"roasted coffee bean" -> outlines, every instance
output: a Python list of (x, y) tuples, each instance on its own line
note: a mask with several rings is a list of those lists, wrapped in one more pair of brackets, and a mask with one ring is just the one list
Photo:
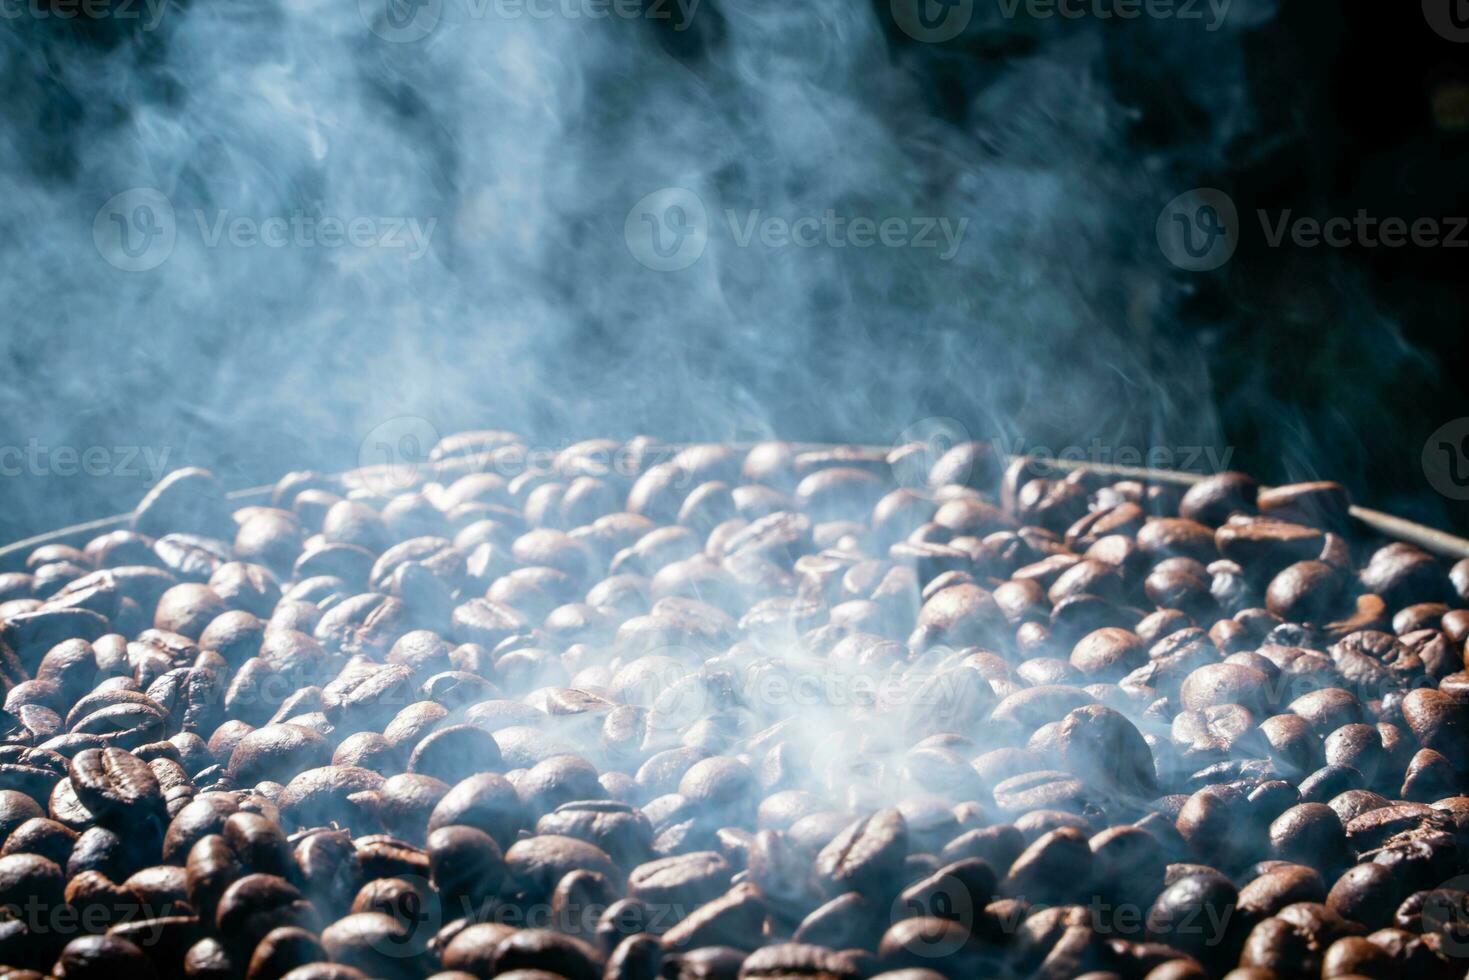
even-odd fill
[(272, 929), (288, 926), (297, 926), (309, 930), (316, 929), (317, 921), (314, 911), (298, 890), (284, 879), (268, 874), (250, 874), (237, 880), (228, 886), (218, 901), (216, 923), (221, 938), (227, 947), (242, 951), (253, 949)]
[(1246, 474), (1235, 472), (1225, 472), (1208, 478), (1192, 486), (1183, 496), (1179, 505), (1179, 513), (1181, 517), (1209, 525), (1220, 525), (1234, 513), (1251, 514), (1257, 509), (1258, 483)]
[(606, 853), (595, 846), (574, 838), (544, 835), (520, 840), (504, 853), (506, 871), (513, 886), (534, 901), (548, 901), (556, 884), (567, 874), (576, 870), (590, 871), (619, 882), (623, 877)]
[(1069, 662), (1091, 680), (1118, 680), (1147, 662), (1147, 653), (1142, 639), (1130, 631), (1118, 628), (1103, 628), (1086, 636), (1073, 647)]
[(150, 864), (159, 847), (160, 829), (156, 823), (135, 823), (119, 832), (98, 825), (83, 831), (76, 842), (68, 859), (67, 874), (72, 877), (86, 870), (97, 870), (115, 880), (122, 880)]
[(337, 920), (322, 931), (320, 941), (322, 947), (335, 963), (357, 969), (367, 976), (385, 978), (404, 978), (421, 976), (423, 966), (420, 962), (427, 937), (420, 937), (390, 916), (376, 911), (349, 915)]
[(444, 963), (446, 967), (465, 969), (478, 975), (511, 975), (518, 971), (543, 971), (547, 974), (565, 977), (569, 980), (599, 980), (602, 974), (602, 955), (595, 947), (574, 937), (544, 929), (521, 929), (499, 938), (490, 949), (484, 950), (478, 946), (488, 938), (471, 933), (472, 926), (454, 939), (445, 950)]
[(1004, 779), (993, 788), (993, 799), (1001, 810), (1017, 814), (1038, 809), (1058, 809), (1075, 812), (1083, 807), (1086, 796), (1084, 784), (1067, 772), (1039, 770)]
[(1293, 622), (1320, 623), (1330, 618), (1337, 609), (1343, 585), (1339, 570), (1321, 561), (1303, 561), (1289, 566), (1278, 573), (1270, 582), (1265, 594), (1267, 609), (1284, 619)]
[[(6, 733), (29, 744), (0, 746), (0, 860), (31, 859), (70, 905), (141, 948), (144, 972), (192, 976), (535, 975), (606, 976), (871, 975), (883, 969), (965, 974), (1224, 976), (1230, 969), (1429, 976), (1454, 942), (1469, 802), (1457, 795), (1466, 768), (1463, 575), (1409, 545), (1362, 551), (1338, 484), (1261, 488), (1239, 473), (1210, 478), (1183, 494), (1133, 481), (999, 467), (988, 447), (968, 443), (933, 467), (926, 446), (807, 453), (772, 443), (746, 456), (712, 445), (660, 459), (651, 440), (583, 443), (513, 478), (481, 471), (514, 437), (493, 433), (451, 437), (435, 450), (443, 466), (393, 497), (307, 475), (283, 480), (273, 501), (212, 521), (104, 536), (85, 549), (36, 548), (20, 574), (0, 578)], [(0, 923), (0, 959), (47, 969), (60, 946), (13, 918)], [(627, 469), (598, 460), (626, 450)]]
[(66, 867), (73, 847), (78, 837), (77, 832), (53, 820), (42, 817), (35, 817), (24, 821), (6, 836), (0, 854), (33, 854), (51, 861), (61, 867)]
[(0, 857), (0, 906), (10, 906), (18, 909), (38, 908), (44, 912), (60, 905), (64, 897), (64, 879), (62, 869), (53, 862), (34, 854), (11, 854)]
[(337, 819), (359, 827), (374, 823), (375, 800), (369, 794), (379, 789), (383, 781), (380, 775), (358, 767), (326, 766), (305, 771), (291, 779), (279, 796), (281, 816), (297, 826), (315, 826)]
[(327, 959), (327, 951), (313, 934), (298, 927), (287, 926), (275, 929), (266, 934), (251, 954), (246, 974), (247, 980), (273, 980), (286, 975), (295, 968)]
[(110, 980), (119, 976), (150, 978), (159, 975), (145, 953), (134, 943), (118, 936), (107, 935), (103, 936), (84, 936), (70, 941), (62, 951), (56, 965), (57, 974), (71, 980)]
[(1147, 913), (1146, 926), (1148, 940), (1168, 944), (1206, 964), (1221, 962), (1232, 953), (1231, 929), (1239, 929), (1234, 915), (1238, 892), (1221, 874), (1205, 872), (1180, 878), (1163, 890)]
[(431, 833), (441, 827), (456, 825), (470, 826), (488, 833), (503, 849), (515, 842), (517, 832), (524, 822), (523, 808), (516, 790), (503, 777), (490, 773), (482, 773), (467, 778), (454, 786), (435, 807), (430, 816), (427, 830)]
[(1377, 594), (1394, 610), (1416, 603), (1440, 601), (1448, 584), (1441, 566), (1431, 555), (1412, 545), (1394, 542), (1374, 552), (1359, 574), (1359, 581), (1364, 591)]
[(434, 777), (452, 785), (479, 772), (500, 767), (502, 761), (498, 744), (487, 732), (473, 725), (456, 725), (438, 728), (419, 742), (414, 748), (408, 760), (408, 771)]
[(318, 908), (328, 913), (341, 912), (356, 892), (362, 872), (360, 859), (353, 845), (350, 835), (342, 831), (323, 830), (310, 833), (295, 845), (294, 858), (300, 873), (301, 888)]
[(1152, 752), (1140, 731), (1119, 712), (1100, 705), (1091, 705), (1068, 713), (1057, 729), (1055, 750), (1060, 761), (1070, 772), (1104, 794), (1148, 798), (1156, 795), (1158, 789)]
[(1403, 719), (1420, 744), (1441, 753), (1456, 770), (1462, 771), (1469, 767), (1469, 707), (1459, 700), (1440, 691), (1420, 688), (1409, 692), (1404, 698), (1402, 708)]
[(883, 890), (891, 887), (891, 880), (907, 855), (908, 835), (906, 822), (899, 811), (891, 808), (855, 822), (835, 838), (817, 855), (814, 871), (826, 893), (833, 895), (852, 890), (881, 894)]
[(290, 724), (277, 724), (255, 729), (247, 734), (236, 744), (229, 757), (229, 769), (239, 784), (247, 786), (266, 781), (288, 783), (296, 773), (324, 765), (330, 761), (327, 741), (320, 733), (302, 726)]
[(721, 894), (728, 888), (732, 872), (726, 860), (716, 852), (695, 852), (656, 860), (640, 865), (629, 874), (627, 880), (629, 894), (652, 908), (689, 910)]
[(595, 845), (607, 853), (620, 867), (631, 868), (650, 860), (653, 834), (650, 823), (642, 813), (628, 804), (614, 801), (577, 801), (563, 804), (539, 819), (536, 824), (537, 833), (574, 837)]
[(863, 948), (870, 945), (873, 931), (882, 927), (886, 921), (877, 905), (855, 892), (847, 892), (814, 909), (802, 920), (792, 937), (799, 943), (832, 948)]
[(452, 826), (436, 830), (428, 836), (427, 845), (432, 881), (441, 894), (451, 900), (469, 899), (472, 903), (497, 892), (506, 868), (500, 848), (488, 834), (470, 827)]
[(295, 873), (291, 849), (285, 836), (274, 820), (256, 813), (238, 812), (225, 819), (223, 830), (224, 839), (239, 861), (244, 874), (263, 873), (285, 878)]
[(163, 794), (157, 779), (148, 765), (124, 749), (84, 749), (72, 758), (69, 773), (70, 782), (80, 803), (100, 818), (124, 824), (158, 817), (163, 809)]
[(1403, 885), (1386, 865), (1370, 862), (1349, 868), (1332, 886), (1326, 900), (1327, 906), (1345, 919), (1361, 923), (1369, 929), (1381, 928), (1391, 923), (1393, 914), (1403, 898)]

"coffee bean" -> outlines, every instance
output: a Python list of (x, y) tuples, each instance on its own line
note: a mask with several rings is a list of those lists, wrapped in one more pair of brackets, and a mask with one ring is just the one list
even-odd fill
[(628, 893), (653, 908), (677, 909), (685, 913), (724, 892), (728, 887), (732, 872), (726, 860), (718, 853), (705, 851), (667, 857), (640, 865), (628, 874)]
[(297, 826), (314, 826), (334, 819), (354, 823), (370, 822), (373, 805), (364, 794), (380, 789), (383, 781), (380, 775), (358, 767), (326, 766), (307, 770), (292, 778), (280, 795), (281, 816)]
[(1064, 766), (1080, 779), (1104, 793), (1147, 798), (1155, 796), (1158, 789), (1152, 753), (1141, 732), (1118, 711), (1099, 705), (1092, 705), (1069, 712), (1061, 722), (1057, 734), (1057, 753)]
[(324, 765), (330, 761), (327, 739), (315, 730), (292, 724), (276, 724), (256, 729), (248, 733), (236, 745), (229, 756), (229, 769), (239, 784), (248, 786), (264, 781), (287, 783), (296, 773)]
[(1393, 611), (1415, 603), (1440, 601), (1448, 585), (1442, 568), (1432, 556), (1415, 546), (1403, 543), (1393, 543), (1374, 552), (1359, 574), (1359, 582), (1364, 590), (1379, 595)]
[(503, 854), (507, 872), (515, 887), (535, 901), (548, 899), (557, 882), (571, 871), (580, 870), (593, 872), (614, 880), (621, 880), (621, 875), (606, 853), (592, 844), (569, 837), (544, 835), (520, 840)]
[[(39, 747), (0, 746), (0, 859), (33, 855), (74, 876), (64, 897), (134, 939), (155, 972), (197, 975), (407, 976), (466, 967), (478, 976), (544, 970), (597, 976), (614, 948), (609, 976), (774, 974), (815, 969), (843, 977), (939, 965), (942, 972), (1197, 976), (1247, 968), (1433, 972), (1453, 897), (1469, 803), (1457, 804), (1467, 615), (1449, 607), (1464, 577), (1408, 545), (1361, 552), (1338, 484), (1261, 489), (1239, 473), (1210, 478), (1184, 494), (1134, 481), (1034, 472), (1020, 459), (1001, 476), (991, 449), (969, 443), (930, 474), (927, 447), (811, 452), (773, 443), (745, 457), (708, 445), (659, 460), (649, 439), (630, 443), (625, 473), (601, 459), (625, 448), (607, 441), (578, 445), (512, 479), (480, 470), (513, 436), (472, 434), (436, 449), (447, 469), (391, 498), (305, 474), (283, 481), (270, 505), (243, 507), (229, 520), (110, 535), (81, 549), (35, 548), (20, 576), (0, 577), (6, 731)], [(804, 671), (840, 679), (811, 704), (767, 695), (767, 679), (793, 684)], [(1145, 929), (1080, 911), (1092, 901), (1151, 910)], [(23, 922), (0, 927), (0, 960), (32, 936)], [(225, 897), (253, 880), (260, 913)], [(1379, 932), (1354, 943), (1339, 910)], [(790, 936), (827, 948), (810, 954), (771, 943)], [(550, 922), (509, 919), (548, 902)]]
[[(602, 975), (602, 956), (596, 948), (574, 937), (543, 929), (522, 929), (500, 938), (489, 954), (496, 976), (510, 976), (517, 971), (538, 972), (565, 977), (569, 980), (598, 980)], [(447, 966), (451, 950), (460, 941), (457, 937), (445, 954)]]
[(1220, 525), (1234, 513), (1255, 513), (1258, 494), (1258, 484), (1246, 474), (1235, 472), (1224, 472), (1208, 478), (1194, 485), (1184, 494), (1179, 505), (1179, 516), (1210, 525)]
[(157, 977), (158, 973), (144, 952), (134, 943), (120, 937), (109, 936), (85, 936), (69, 941), (57, 961), (57, 973), (76, 980), (107, 980), (118, 976)]
[(500, 767), (501, 762), (499, 746), (487, 732), (473, 725), (454, 725), (440, 728), (428, 735), (415, 746), (407, 764), (411, 772), (432, 776), (452, 785), (481, 771)]
[(747, 883), (735, 886), (725, 895), (706, 903), (676, 924), (663, 935), (663, 944), (666, 950), (683, 950), (714, 946), (728, 946), (750, 950), (759, 944), (758, 935), (766, 916), (766, 904), (758, 889)]
[(1321, 561), (1302, 561), (1286, 567), (1271, 580), (1265, 595), (1267, 608), (1287, 621), (1317, 623), (1325, 621), (1337, 610), (1343, 583), (1338, 570)]
[(1090, 679), (1101, 680), (1117, 680), (1147, 662), (1147, 653), (1142, 639), (1130, 631), (1118, 628), (1103, 628), (1087, 635), (1072, 648), (1069, 662)]
[(283, 879), (269, 874), (251, 874), (237, 880), (227, 887), (219, 900), (216, 915), (216, 924), (222, 939), (228, 946), (241, 951), (253, 949), (268, 932), (283, 926), (297, 926), (310, 930), (316, 927), (316, 917), (311, 907), (296, 888)]
[(652, 829), (646, 817), (628, 804), (608, 801), (577, 801), (563, 804), (539, 819), (536, 825), (537, 833), (574, 837), (595, 845), (607, 853), (620, 867), (632, 867), (644, 862), (651, 856)]
[(362, 872), (360, 858), (353, 845), (350, 835), (342, 831), (324, 830), (310, 833), (295, 845), (294, 858), (300, 872), (301, 888), (318, 908), (328, 913), (341, 913), (357, 889)]
[(1086, 798), (1084, 784), (1067, 772), (1040, 770), (1004, 779), (994, 787), (993, 797), (997, 806), (1004, 811), (1017, 814), (1038, 809), (1060, 809), (1073, 812), (1082, 808)]
[(908, 644), (924, 649), (939, 642), (955, 647), (992, 644), (1005, 634), (1005, 619), (988, 593), (976, 586), (960, 585), (941, 591), (925, 602), (919, 614), (915, 631)]
[(1066, 827), (1046, 833), (1024, 850), (1016, 859), (1001, 883), (1001, 892), (1007, 896), (1021, 898), (1032, 904), (1049, 904), (1061, 901), (1072, 888), (1072, 881), (1085, 880), (1089, 877), (1092, 856), (1085, 834), (1073, 828)]
[(889, 809), (855, 822), (835, 838), (817, 855), (814, 872), (828, 895), (850, 890), (879, 892), (890, 885), (891, 878), (907, 853), (907, 823), (898, 811)]
[(495, 893), (505, 872), (505, 863), (498, 845), (488, 834), (470, 827), (442, 827), (429, 835), (427, 845), (432, 879), (441, 894), (452, 900), (467, 899), (473, 902)]
[(321, 934), (321, 946), (334, 962), (362, 971), (366, 976), (387, 978), (407, 978), (421, 975), (424, 940), (392, 917), (379, 912), (366, 912), (345, 916), (325, 928)]
[(1167, 558), (1178, 557), (1188, 558), (1206, 564), (1219, 557), (1214, 533), (1206, 524), (1184, 518), (1152, 517), (1136, 533), (1137, 546), (1150, 558), (1156, 562)]
[(1205, 964), (1220, 963), (1231, 951), (1231, 930), (1239, 929), (1234, 915), (1238, 892), (1222, 875), (1205, 873), (1180, 878), (1163, 890), (1147, 913), (1146, 924), (1147, 936), (1150, 941), (1166, 943)]
[(938, 918), (917, 917), (903, 920), (891, 926), (882, 937), (878, 950), (879, 960), (884, 971), (895, 971), (927, 968), (938, 957), (942, 957), (945, 971), (954, 976), (972, 976), (991, 975), (997, 971), (1001, 956), (998, 948), (977, 940), (975, 936), (961, 924)]
[(1250, 932), (1240, 956), (1240, 963), (1246, 966), (1278, 974), (1283, 971), (1306, 975), (1316, 975), (1320, 969), (1321, 951), (1316, 947), (1307, 931), (1301, 927), (1282, 918), (1274, 917), (1263, 921)]
[(1420, 688), (1409, 692), (1404, 698), (1402, 709), (1404, 721), (1422, 746), (1440, 752), (1457, 771), (1469, 768), (1469, 706), (1442, 692)]

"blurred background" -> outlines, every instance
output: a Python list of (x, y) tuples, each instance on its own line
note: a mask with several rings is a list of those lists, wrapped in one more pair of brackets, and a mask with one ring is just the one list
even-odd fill
[[(1110, 462), (1141, 455), (1191, 469), (1243, 468), (1270, 482), (1321, 477), (1346, 482), (1359, 502), (1469, 532), (1469, 344), (1464, 344), (1469, 234), (1469, 22), (1454, 1), (1377, 5), (1278, 0), (342, 0), (7, 0), (0, 23), (0, 234), (5, 378), (0, 388), (0, 541), (128, 509), (163, 471), (197, 463), (242, 488), (303, 468), (333, 470), (410, 455), (426, 435), (471, 427), (513, 428), (549, 450), (589, 436), (895, 442), (941, 418), (946, 431)], [(1392, 220), (1415, 232), (1391, 245)], [(1337, 221), (1324, 241), (1310, 224)]]

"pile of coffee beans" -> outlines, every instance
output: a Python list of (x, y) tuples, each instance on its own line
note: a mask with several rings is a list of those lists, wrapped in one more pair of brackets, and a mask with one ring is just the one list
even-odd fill
[(538, 454), (507, 433), (480, 430), (443, 439), (421, 466), (285, 476), (264, 504), (234, 505), (208, 471), (179, 470), (158, 483), (122, 529), (73, 545), (45, 544), (0, 578), (0, 978), (508, 978), (520, 980), (1065, 978), (1464, 977), (1469, 966), (1469, 565), (1361, 535), (1337, 483), (1266, 487), (1233, 472), (1183, 488), (1003, 459), (978, 442), (949, 449), (695, 445), (592, 441)]

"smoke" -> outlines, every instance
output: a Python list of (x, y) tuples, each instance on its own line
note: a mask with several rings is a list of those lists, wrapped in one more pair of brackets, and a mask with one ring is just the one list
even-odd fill
[[(1153, 231), (1159, 207), (1210, 170), (1252, 120), (1241, 41), (1273, 15), (1274, 3), (1237, 1), (1199, 19), (1043, 16), (1044, 4), (959, 3), (926, 11), (966, 15), (961, 33), (940, 43), (914, 38), (913, 7), (846, 0), (656, 2), (436, 0), (412, 4), (293, 2), (139, 5), (94, 23), (43, 16), (44, 5), (19, 6), (2, 43), (9, 101), (0, 148), (10, 326), (0, 337), (12, 374), (0, 397), (5, 445), (166, 449), (172, 465), (211, 465), (233, 486), (266, 481), (291, 468), (355, 466), (366, 434), (397, 416), (420, 416), (442, 433), (473, 425), (516, 429), (551, 447), (590, 435), (715, 439), (767, 436), (888, 442), (917, 419), (958, 418), (971, 435), (1067, 445), (1214, 445), (1221, 439), (1198, 341), (1176, 324), (1193, 284), (1161, 255)], [(146, 474), (75, 475), (45, 466), (17, 474), (13, 527), (35, 530), (130, 505), (149, 481)]]

